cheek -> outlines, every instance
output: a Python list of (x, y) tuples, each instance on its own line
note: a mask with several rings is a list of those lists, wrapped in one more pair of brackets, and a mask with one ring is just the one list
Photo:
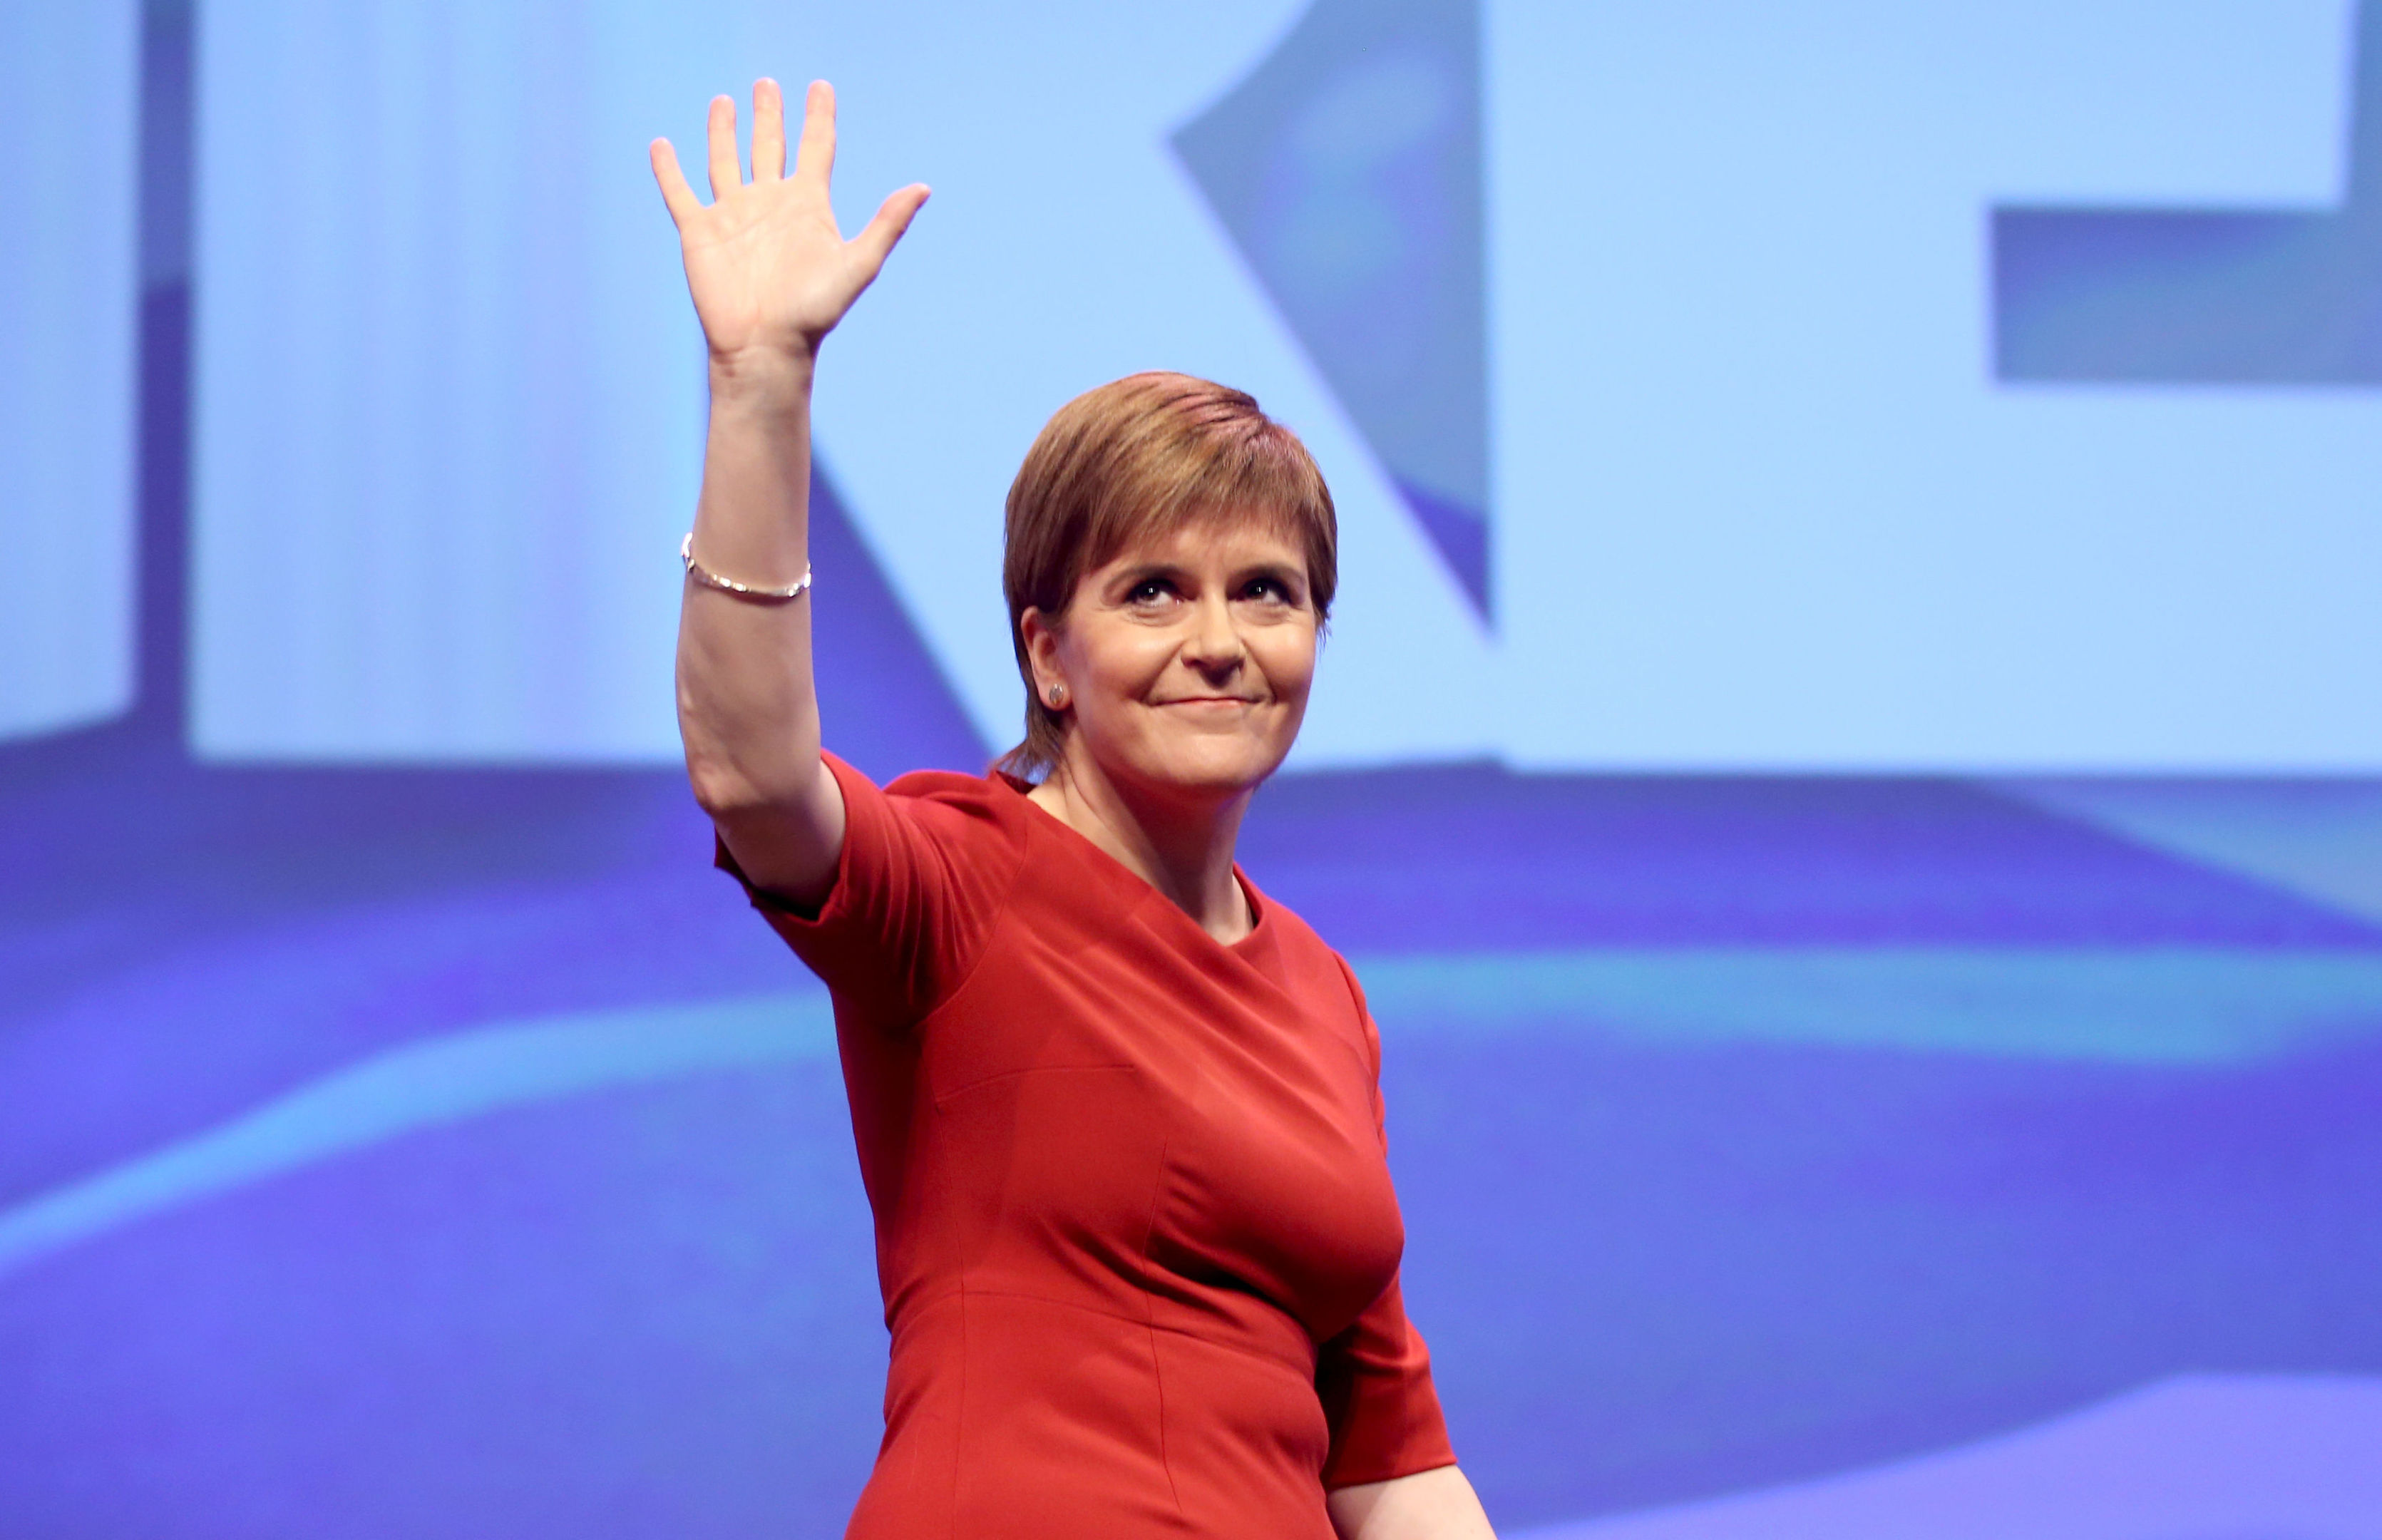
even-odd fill
[(1173, 649), (1171, 639), (1141, 626), (1102, 626), (1086, 629), (1077, 665), (1098, 696), (1130, 699), (1142, 696), (1163, 671)]
[(1314, 632), (1286, 628), (1264, 634), (1250, 647), (1276, 695), (1293, 700), (1304, 697), (1311, 683), (1318, 657)]

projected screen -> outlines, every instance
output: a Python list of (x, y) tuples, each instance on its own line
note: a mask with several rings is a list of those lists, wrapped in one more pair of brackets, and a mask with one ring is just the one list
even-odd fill
[(0, 4), (0, 134), (12, 148), (0, 167), (0, 741), (91, 723), (123, 711), (132, 694), (135, 213), (133, 121), (137, 7), (126, 0), (71, 5)]
[[(849, 228), (903, 180), (938, 189), (910, 240), (828, 351), (817, 402), (822, 462), (914, 625), (988, 745), (1010, 742), (1020, 706), (996, 583), (1000, 498), (1041, 419), (1073, 393), (1133, 368), (1177, 367), (1244, 385), (1309, 438), (1346, 524), (1347, 574), (1304, 765), (1493, 755), (1528, 766), (2349, 768), (2382, 764), (2382, 720), (2351, 707), (2382, 682), (2381, 373), (2382, 226), (2365, 217), (2382, 152), (2347, 0), (2209, 4), (1461, 5), (1247, 0), (1199, 7), (305, 6), (247, 0), (204, 13), (196, 738), (212, 756), (665, 759), (676, 753), (665, 672), (703, 409), (700, 347), (642, 146), (657, 131), (694, 147), (706, 97), (766, 73), (836, 79), (846, 107), (838, 196)], [(346, 119), (336, 146), (295, 124)]]
[(1344, 955), (1375, 1018), (1410, 1302), (1465, 1469), (1508, 1540), (2351, 1538), (2382, 1534), (2382, 724), (2381, 0), (1216, 0), (1208, 6), (606, 0), (0, 0), (0, 1539), (840, 1534), (878, 1449), (889, 1345), (829, 999), (722, 875), (678, 757), (670, 659), (705, 425), (705, 360), (645, 144), (664, 133), (697, 168), (706, 101), (764, 74), (839, 84), (845, 227), (913, 179), (935, 198), (822, 360), (810, 558), (826, 741), (867, 775), (980, 767), (1015, 736), (1021, 702), (997, 586), (1001, 498), (1046, 415), (1089, 385), (1157, 365), (1245, 385), (1308, 438), (1338, 498), (1344, 579), (1299, 758), (1252, 798), (1234, 851), (1254, 881)]

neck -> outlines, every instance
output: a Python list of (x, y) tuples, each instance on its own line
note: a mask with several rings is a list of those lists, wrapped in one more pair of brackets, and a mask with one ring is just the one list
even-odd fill
[(1036, 802), (1154, 887), (1219, 941), (1229, 944), (1246, 936), (1254, 927), (1254, 915), (1233, 870), (1237, 832), (1255, 788), (1246, 788), (1221, 800), (1150, 793), (1118, 783), (1084, 758), (1071, 751), (1030, 796)]

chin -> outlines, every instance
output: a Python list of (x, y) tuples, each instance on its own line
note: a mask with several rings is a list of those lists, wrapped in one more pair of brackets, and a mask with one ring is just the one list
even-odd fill
[(1208, 796), (1227, 797), (1250, 789), (1271, 774), (1286, 755), (1288, 746), (1241, 739), (1228, 742), (1204, 741), (1152, 745), (1153, 753), (1141, 768), (1145, 779), (1156, 783)]

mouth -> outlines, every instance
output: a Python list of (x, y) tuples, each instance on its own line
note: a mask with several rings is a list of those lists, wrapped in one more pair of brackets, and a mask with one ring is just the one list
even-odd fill
[(1247, 707), (1264, 704), (1260, 698), (1228, 696), (1199, 696), (1167, 699), (1150, 703), (1156, 707)]

